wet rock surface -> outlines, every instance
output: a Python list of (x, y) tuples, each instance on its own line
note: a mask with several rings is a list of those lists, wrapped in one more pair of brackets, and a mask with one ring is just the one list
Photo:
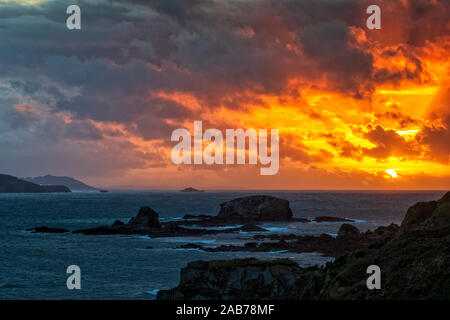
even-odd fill
[[(318, 237), (301, 237), (294, 235), (258, 235), (255, 239), (279, 239), (276, 245), (278, 249), (283, 247), (289, 250), (293, 242), (308, 243), (315, 246), (328, 241), (330, 246), (352, 240), (353, 244), (365, 242), (365, 246), (341, 255), (334, 261), (322, 266), (302, 268), (290, 260), (261, 261), (254, 259), (239, 259), (227, 261), (199, 261), (191, 262), (181, 270), (180, 285), (170, 290), (162, 290), (158, 292), (157, 299), (290, 299), (450, 299), (450, 191), (440, 200), (411, 206), (400, 228), (393, 224), (387, 227), (380, 227), (372, 232), (359, 233), (352, 227), (343, 225), (336, 239), (326, 235)], [(377, 290), (367, 290), (367, 268), (370, 264), (379, 266), (383, 273), (382, 289)], [(252, 250), (262, 245), (257, 243), (246, 243), (245, 250)]]
[(282, 297), (285, 299), (293, 299), (297, 297), (295, 285), (302, 279), (304, 272), (297, 264), (286, 259), (281, 259), (273, 261), (262, 261), (252, 259), (239, 259), (227, 261), (197, 261), (188, 263), (187, 267), (181, 269), (180, 284), (178, 287), (171, 290), (162, 290), (158, 292), (157, 298), (161, 300), (174, 299), (215, 299), (219, 300), (240, 299), (278, 299)]
[(128, 223), (129, 228), (130, 227), (135, 227), (140, 228), (138, 227), (149, 228), (161, 228), (161, 226), (159, 222), (159, 214), (149, 207), (142, 207), (139, 211), (137, 216), (133, 218), (132, 217)]
[[(117, 220), (110, 226), (102, 226), (94, 228), (76, 230), (72, 232), (89, 235), (132, 234), (148, 235), (152, 237), (163, 237), (196, 236), (224, 233), (249, 232), (266, 232), (267, 230), (257, 224), (268, 221), (308, 222), (311, 220), (300, 218), (293, 218), (291, 210), (289, 206), (289, 201), (271, 196), (250, 196), (232, 200), (221, 204), (221, 208), (218, 216), (202, 215), (197, 216), (188, 214), (184, 216), (183, 220), (160, 223), (159, 218), (159, 214), (150, 207), (142, 207), (139, 211), (136, 217), (131, 218), (127, 224)], [(230, 228), (222, 228), (235, 225), (242, 225)]]
[(253, 236), (253, 239), (261, 242), (250, 242), (243, 245), (221, 245), (217, 247), (197, 246), (195, 247), (206, 252), (224, 252), (229, 251), (234, 252), (238, 251), (257, 252), (264, 252), (283, 251), (299, 253), (306, 252), (318, 252), (328, 256), (335, 257), (352, 251), (357, 249), (364, 248), (380, 243), (385, 242), (395, 235), (400, 227), (393, 225), (386, 227), (377, 228), (375, 231), (362, 233), (354, 226), (347, 224), (343, 224), (339, 230), (336, 238), (324, 233), (319, 236), (301, 236), (293, 234), (271, 234), (267, 235), (259, 234)]

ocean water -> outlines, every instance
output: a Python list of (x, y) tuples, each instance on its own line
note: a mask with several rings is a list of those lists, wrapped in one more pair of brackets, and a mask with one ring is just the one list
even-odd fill
[[(388, 192), (384, 191), (350, 192), (280, 192), (236, 192), (228, 191), (197, 193), (184, 193), (173, 191), (113, 191), (108, 193), (35, 194), (0, 194), (0, 299), (154, 299), (158, 290), (172, 287), (178, 284), (180, 270), (188, 261), (254, 257), (262, 259), (291, 258), (302, 266), (322, 264), (333, 259), (318, 253), (293, 254), (281, 251), (267, 253), (229, 252), (206, 253), (195, 249), (185, 250), (176, 248), (184, 243), (193, 242), (207, 246), (217, 246), (223, 244), (242, 244), (250, 240), (254, 233), (224, 234), (195, 237), (152, 238), (145, 236), (88, 236), (77, 234), (32, 234), (25, 229), (37, 226), (61, 227), (71, 230), (112, 224), (117, 219), (126, 222), (135, 215), (141, 206), (150, 206), (159, 213), (162, 221), (176, 220), (187, 214), (218, 214), (220, 202), (252, 194), (268, 194), (289, 200), (294, 216), (309, 218), (326, 215), (355, 219), (354, 225), (363, 231), (392, 223), (400, 224), (408, 207), (416, 202), (439, 199), (445, 191), (402, 191)], [(294, 233), (302, 235), (318, 235), (324, 232), (335, 236), (341, 223), (312, 223), (266, 223), (261, 225), (272, 233)], [(66, 270), (69, 265), (78, 265), (81, 269), (81, 290), (68, 290), (66, 286)]]

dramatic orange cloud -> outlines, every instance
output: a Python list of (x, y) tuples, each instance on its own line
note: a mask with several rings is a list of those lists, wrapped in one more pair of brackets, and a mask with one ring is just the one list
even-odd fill
[[(68, 46), (56, 27), (53, 31), (55, 40), (50, 49), (47, 38), (34, 41), (39, 50), (26, 64), (15, 54), (8, 54), (8, 85), (11, 108), (3, 114), (9, 130), (26, 130), (37, 136), (58, 137), (65, 150), (70, 145), (88, 155), (79, 167), (60, 167), (60, 171), (69, 171), (91, 183), (114, 187), (145, 188), (178, 188), (188, 185), (205, 188), (308, 189), (443, 189), (450, 188), (450, 30), (448, 1), (430, 0), (375, 1), (382, 9), (382, 30), (367, 30), (365, 9), (374, 1), (257, 1), (152, 1), (148, 2), (136, 1), (117, 1), (116, 11), (101, 11), (105, 20), (92, 20), (89, 36), (73, 35)], [(256, 165), (175, 166), (170, 159), (170, 152), (175, 143), (169, 140), (175, 128), (188, 128), (192, 133), (194, 120), (202, 120), (204, 129), (280, 129), (280, 169), (278, 175), (262, 177)], [(30, 36), (25, 31), (4, 44), (9, 49), (24, 52)], [(55, 18), (44, 10), (59, 5), (54, 0), (39, 4), (41, 11), (29, 11), (28, 15), (43, 13), (47, 22)], [(30, 174), (45, 174), (49, 167), (37, 165)], [(81, 1), (93, 17), (100, 6), (91, 6)], [(45, 85), (35, 84), (35, 69), (39, 71)], [(15, 161), (11, 161), (10, 170), (16, 170)], [(12, 6), (8, 14), (16, 18)], [(34, 69), (24, 72), (35, 61)], [(61, 155), (55, 144), (54, 154)], [(111, 31), (110, 25), (119, 26)]]

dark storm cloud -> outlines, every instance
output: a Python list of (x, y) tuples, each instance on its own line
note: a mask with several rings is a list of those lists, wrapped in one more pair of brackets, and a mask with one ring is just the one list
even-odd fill
[[(374, 70), (372, 54), (356, 47), (348, 26), (364, 26), (364, 2), (354, 0), (278, 1), (264, 0), (256, 2), (234, 1), (187, 1), (173, 0), (143, 1), (76, 1), (82, 9), (82, 31), (68, 31), (65, 26), (67, 2), (61, 1), (47, 1), (35, 6), (7, 5), (0, 10), (4, 28), (0, 29), (0, 74), (20, 83), (23, 94), (32, 94), (38, 90), (45, 90), (54, 97), (53, 109), (71, 111), (79, 119), (90, 118), (101, 121), (113, 121), (130, 124), (143, 114), (154, 115), (155, 120), (187, 115), (182, 106), (167, 108), (167, 102), (151, 101), (145, 96), (151, 91), (162, 90), (184, 92), (195, 95), (206, 108), (224, 105), (230, 108), (240, 108), (245, 101), (258, 101), (256, 97), (259, 93), (272, 94), (284, 93), (289, 80), (298, 76), (313, 80), (327, 79), (326, 88), (357, 97), (370, 96), (372, 79), (381, 82), (416, 77), (421, 73), (419, 60), (415, 70), (393, 73), (387, 70)], [(51, 81), (80, 92), (78, 96), (65, 95)], [(47, 83), (36, 79), (36, 73), (47, 79)], [(412, 8), (409, 15), (421, 15)], [(167, 118), (161, 111), (167, 112)]]
[[(71, 143), (86, 142), (100, 159), (107, 159), (107, 152), (118, 153), (119, 145), (101, 150), (106, 154), (99, 156), (96, 143), (102, 143), (106, 136), (121, 138), (123, 131), (98, 128), (94, 122), (109, 122), (123, 126), (125, 130), (149, 140), (168, 138), (176, 123), (196, 118), (201, 111), (193, 111), (178, 101), (158, 96), (158, 92), (183, 93), (194, 96), (203, 108), (227, 107), (234, 110), (251, 103), (265, 107), (258, 94), (291, 94), (290, 81), (297, 78), (308, 84), (325, 81), (322, 88), (356, 97), (370, 97), (373, 81), (380, 83), (419, 78), (422, 74), (421, 63), (412, 53), (407, 57), (417, 68), (403, 71), (374, 69), (371, 51), (358, 46), (349, 27), (364, 27), (368, 1), (348, 0), (291, 0), (227, 1), (185, 0), (69, 1), (49, 0), (36, 5), (0, 4), (0, 132), (7, 134), (0, 136), (0, 145), (5, 146), (13, 141), (20, 147), (20, 139), (31, 139), (37, 146), (50, 139), (63, 144), (65, 139)], [(410, 35), (419, 34), (417, 41), (405, 43), (401, 54), (407, 55), (413, 45), (422, 45), (427, 37), (434, 41), (446, 33), (449, 4), (444, 1), (435, 1), (433, 6), (421, 1), (407, 1), (407, 9), (399, 17)], [(77, 3), (82, 10), (82, 30), (66, 30), (66, 6)], [(145, 155), (133, 144), (124, 147), (133, 159), (131, 168), (148, 165), (143, 159), (147, 156), (160, 164), (158, 155)], [(312, 157), (300, 147), (285, 155), (302, 159), (305, 163), (321, 161), (331, 156), (323, 152)], [(405, 146), (398, 140), (394, 150), (378, 141), (378, 149), (365, 151), (381, 157)], [(41, 120), (36, 115), (15, 109), (14, 105), (29, 105), (49, 117)], [(376, 1), (389, 11), (399, 9), (401, 5), (386, 1)], [(112, 155), (111, 169), (125, 168), (125, 162)], [(77, 152), (90, 152), (85, 144), (74, 147)], [(70, 125), (63, 122), (59, 112), (71, 118)], [(431, 146), (432, 131), (422, 139)], [(442, 23), (435, 28), (428, 27), (433, 19)], [(41, 140), (33, 140), (28, 136), (30, 130)], [(59, 155), (57, 145), (48, 155)], [(418, 20), (408, 30), (408, 22)], [(392, 132), (387, 132), (386, 139), (392, 138)], [(352, 155), (351, 148), (342, 153)], [(23, 141), (24, 151), (30, 145)], [(374, 140), (377, 130), (369, 136)], [(393, 51), (385, 54), (400, 54)]]
[(430, 152), (429, 153), (432, 159), (436, 160), (444, 164), (448, 164), (450, 159), (450, 115), (447, 115), (443, 121), (443, 125), (429, 126), (425, 126), (421, 133), (417, 136), (417, 140), (422, 144), (428, 147)]
[[(330, 83), (334, 83), (337, 88), (344, 92), (351, 93), (358, 98), (363, 96), (363, 92), (371, 89), (369, 82), (373, 69), (372, 65), (373, 61), (372, 55), (354, 47), (349, 46), (348, 43), (351, 39), (347, 26), (340, 22), (328, 22), (324, 23), (319, 23), (311, 26), (305, 27), (301, 35), (301, 41), (305, 54), (318, 64), (320, 70), (324, 70), (324, 73), (330, 77)], [(367, 83), (365, 87), (360, 86), (363, 83)]]
[(409, 141), (409, 142), (404, 139), (398, 134), (393, 130), (386, 130), (382, 127), (380, 125), (376, 125), (374, 129), (371, 125), (369, 128), (369, 132), (365, 135), (368, 140), (376, 145), (376, 147), (369, 149), (363, 147), (363, 154), (372, 157), (382, 159), (387, 158), (391, 156), (395, 156), (406, 157), (413, 155), (417, 155), (419, 153), (416, 148), (413, 142)]
[(39, 116), (33, 108), (27, 105), (19, 105), (15, 104), (12, 108), (4, 110), (2, 116), (2, 120), (12, 128), (14, 129), (18, 128), (27, 127), (39, 120)]
[(92, 122), (88, 121), (76, 121), (70, 123), (66, 125), (64, 135), (67, 138), (75, 139), (80, 140), (101, 140), (103, 137), (102, 131), (95, 126)]

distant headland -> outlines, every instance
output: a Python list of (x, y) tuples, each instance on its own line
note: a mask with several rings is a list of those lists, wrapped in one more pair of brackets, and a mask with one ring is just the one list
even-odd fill
[(28, 181), (22, 180), (10, 175), (0, 174), (0, 193), (45, 193), (68, 192), (72, 192), (67, 186), (61, 185), (39, 185)]
[(99, 189), (88, 185), (80, 181), (70, 177), (62, 176), (45, 175), (45, 176), (21, 178), (24, 180), (36, 184), (43, 186), (58, 185), (62, 185), (68, 187), (72, 191), (99, 191)]

